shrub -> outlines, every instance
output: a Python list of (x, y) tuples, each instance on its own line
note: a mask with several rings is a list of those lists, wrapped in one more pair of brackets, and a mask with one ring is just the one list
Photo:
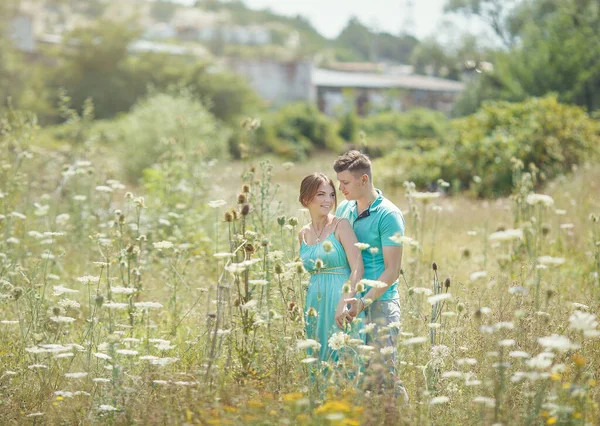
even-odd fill
[(537, 168), (540, 181), (553, 178), (570, 171), (573, 166), (598, 157), (600, 138), (598, 122), (592, 120), (581, 107), (560, 104), (554, 95), (542, 98), (532, 98), (521, 103), (496, 102), (486, 104), (475, 114), (452, 121), (452, 130), (446, 137), (440, 138), (440, 145), (421, 144), (420, 149), (399, 149), (378, 162), (376, 168), (395, 170), (395, 173), (383, 173), (385, 182), (395, 186), (406, 180), (414, 181), (418, 186), (425, 187), (442, 178), (463, 190), (470, 189), (478, 196), (487, 197), (509, 195), (513, 185), (513, 159), (518, 160), (528, 168), (532, 165)]
[(131, 112), (118, 121), (119, 131), (126, 160), (126, 171), (129, 179), (136, 179), (140, 177), (143, 170), (158, 161), (163, 154), (177, 146), (178, 150), (184, 153), (202, 154), (205, 159), (216, 158), (226, 158), (228, 154), (228, 131), (223, 128), (221, 124), (200, 102), (196, 100), (185, 90), (177, 94), (156, 93), (135, 105)]

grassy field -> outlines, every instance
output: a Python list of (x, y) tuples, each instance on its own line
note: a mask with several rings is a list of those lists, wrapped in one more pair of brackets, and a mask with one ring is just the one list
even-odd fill
[[(536, 196), (525, 177), (512, 198), (493, 200), (442, 197), (426, 200), (417, 188), (382, 188), (403, 211), (406, 219), (406, 236), (415, 239), (405, 245), (400, 287), (402, 311), (398, 349), (398, 371), (412, 399), (405, 407), (392, 396), (363, 390), (361, 377), (346, 374), (354, 365), (344, 358), (328, 380), (309, 372), (317, 367), (303, 350), (303, 298), (308, 276), (297, 263), (296, 230), (309, 220), (297, 201), (300, 178), (315, 171), (330, 173), (334, 155), (324, 153), (302, 164), (284, 164), (277, 159), (224, 163), (194, 162), (176, 155), (168, 156), (146, 176), (144, 185), (132, 188), (119, 182), (118, 164), (87, 148), (49, 152), (21, 142), (26, 136), (4, 143), (0, 179), (0, 424), (348, 424), (492, 425), (525, 424), (595, 425), (600, 423), (598, 381), (600, 345), (596, 316), (600, 305), (600, 169), (586, 166), (542, 189), (548, 197)], [(364, 378), (376, 373), (378, 354), (348, 342), (348, 350), (373, 361)], [(429, 299), (430, 294), (449, 293), (444, 300)]]

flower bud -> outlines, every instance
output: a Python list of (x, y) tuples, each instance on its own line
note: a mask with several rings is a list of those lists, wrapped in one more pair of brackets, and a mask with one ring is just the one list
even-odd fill
[(286, 221), (286, 216), (280, 216), (277, 218), (277, 222), (279, 226), (284, 226)]
[(291, 217), (288, 219), (288, 223), (292, 226), (294, 227), (298, 225), (299, 222), (297, 218), (295, 217)]
[(279, 275), (283, 273), (283, 266), (279, 263), (278, 263), (274, 266), (274, 270), (275, 274)]

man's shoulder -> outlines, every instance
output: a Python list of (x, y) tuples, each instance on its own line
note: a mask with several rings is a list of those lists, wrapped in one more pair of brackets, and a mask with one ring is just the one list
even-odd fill
[(398, 213), (402, 214), (402, 213), (399, 207), (397, 206), (391, 201), (385, 197), (383, 197), (382, 201), (379, 206), (381, 210), (382, 214), (393, 213)]

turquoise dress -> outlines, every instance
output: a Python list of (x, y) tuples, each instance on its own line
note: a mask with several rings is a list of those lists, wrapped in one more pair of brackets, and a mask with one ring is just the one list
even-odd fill
[[(319, 359), (331, 363), (337, 362), (343, 349), (338, 351), (330, 349), (328, 342), (332, 335), (342, 331), (335, 322), (335, 314), (342, 292), (343, 285), (348, 281), (351, 271), (343, 246), (336, 238), (333, 231), (324, 241), (313, 245), (309, 245), (302, 241), (300, 249), (300, 256), (305, 268), (311, 275), (306, 294), (305, 319), (306, 337), (315, 340), (321, 344)], [(363, 324), (362, 319), (363, 315), (361, 312), (360, 321), (354, 320), (344, 331), (352, 339), (364, 339), (364, 335), (358, 333)], [(332, 249), (326, 253), (322, 245), (325, 241), (329, 241), (332, 245)], [(323, 262), (323, 267), (319, 270), (314, 266), (318, 258)], [(318, 313), (316, 317), (308, 312), (312, 309)]]

